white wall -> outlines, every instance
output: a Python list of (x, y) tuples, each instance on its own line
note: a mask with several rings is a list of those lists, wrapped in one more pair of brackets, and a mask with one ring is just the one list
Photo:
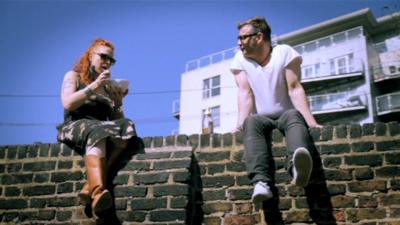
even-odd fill
[[(234, 78), (229, 69), (231, 59), (224, 61), (191, 71), (182, 74), (181, 79), (180, 115), (179, 132), (181, 134), (197, 134), (201, 133), (202, 117), (202, 110), (210, 107), (220, 106), (220, 127), (214, 127), (214, 133), (225, 133), (231, 131), (236, 126), (237, 114), (237, 90)], [(221, 91), (219, 96), (211, 97), (207, 99), (202, 99), (202, 90), (203, 80), (219, 75), (220, 75), (220, 81)]]

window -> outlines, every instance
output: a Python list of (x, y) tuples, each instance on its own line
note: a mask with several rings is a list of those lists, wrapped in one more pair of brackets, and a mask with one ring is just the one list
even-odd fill
[(216, 107), (212, 107), (211, 110), (211, 114), (213, 119), (214, 127), (219, 127), (220, 125), (220, 106), (214, 106)]
[(330, 60), (330, 67), (331, 75), (340, 74), (344, 74), (354, 72), (354, 58), (352, 53), (347, 55), (331, 59)]
[(305, 66), (304, 68), (303, 66), (303, 70), (302, 74), (304, 75), (304, 78), (308, 78), (312, 77), (313, 73), (312, 68), (312, 66)]
[[(220, 106), (216, 106), (207, 109), (203, 109), (202, 112), (202, 125), (203, 133), (209, 133), (210, 131), (212, 134), (212, 129), (220, 126)], [(210, 129), (210, 123), (212, 123), (212, 127), (211, 130), (207, 130), (206, 132), (205, 131), (204, 129), (206, 128)], [(211, 116), (211, 118), (208, 117)]]
[(316, 64), (305, 66), (302, 67), (302, 73), (304, 77), (305, 78), (309, 78), (316, 77), (320, 76), (320, 63), (316, 63)]
[(203, 80), (203, 99), (205, 99), (220, 95), (220, 75), (217, 76)]

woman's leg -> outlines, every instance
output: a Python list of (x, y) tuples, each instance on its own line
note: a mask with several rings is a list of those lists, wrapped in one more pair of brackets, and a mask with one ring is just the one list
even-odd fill
[(107, 160), (107, 167), (110, 168), (113, 166), (116, 161), (123, 151), (124, 150), (127, 148), (128, 144), (128, 140), (124, 140), (119, 138), (114, 138), (111, 140), (112, 144), (112, 148), (107, 150), (110, 152)]
[(89, 193), (91, 193), (92, 204), (92, 208), (95, 213), (103, 211), (111, 207), (112, 205), (112, 198), (110, 192), (105, 188), (106, 178), (106, 160), (105, 156), (106, 150), (106, 138), (100, 141), (93, 147), (87, 149), (85, 157), (85, 161), (87, 173), (87, 177), (89, 189)]

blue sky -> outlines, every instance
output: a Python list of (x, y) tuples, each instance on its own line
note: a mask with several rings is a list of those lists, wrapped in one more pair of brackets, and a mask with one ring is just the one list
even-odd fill
[(112, 70), (112, 77), (129, 79), (131, 83), (131, 93), (125, 100), (125, 115), (136, 122), (137, 129), (139, 136), (166, 136), (178, 128), (178, 122), (172, 115), (172, 102), (179, 98), (180, 78), (185, 69), (185, 62), (235, 46), (237, 34), (236, 23), (257, 15), (265, 17), (269, 22), (275, 35), (280, 35), (365, 8), (370, 8), (377, 18), (389, 12), (381, 7), (389, 6), (389, 10), (399, 11), (399, 0), (287, 0), (265, 1), (245, 0), (186, 1), (152, 0), (133, 1), (109, 0), (96, 1), (28, 0), (22, 1), (0, 0), (0, 106), (0, 145), (13, 144), (30, 144), (35, 142), (56, 143), (56, 131), (55, 126), (63, 121), (63, 111), (59, 95), (61, 83), (64, 75), (97, 36), (111, 40), (116, 46), (115, 56), (118, 61)]

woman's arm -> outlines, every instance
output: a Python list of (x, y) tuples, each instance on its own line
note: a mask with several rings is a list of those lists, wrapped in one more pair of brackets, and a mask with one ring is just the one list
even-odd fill
[(72, 111), (79, 107), (93, 94), (93, 90), (88, 85), (85, 89), (78, 90), (79, 81), (78, 83), (79, 78), (77, 73), (73, 71), (70, 71), (65, 74), (61, 90), (61, 98), (63, 106), (66, 110)]
[(89, 98), (101, 87), (105, 85), (108, 81), (110, 76), (110, 72), (108, 70), (104, 70), (95, 80), (84, 88), (85, 89), (78, 90), (79, 78), (79, 74), (74, 71), (70, 71), (65, 74), (61, 90), (61, 98), (63, 106), (66, 110), (71, 111), (75, 110), (79, 107)]

